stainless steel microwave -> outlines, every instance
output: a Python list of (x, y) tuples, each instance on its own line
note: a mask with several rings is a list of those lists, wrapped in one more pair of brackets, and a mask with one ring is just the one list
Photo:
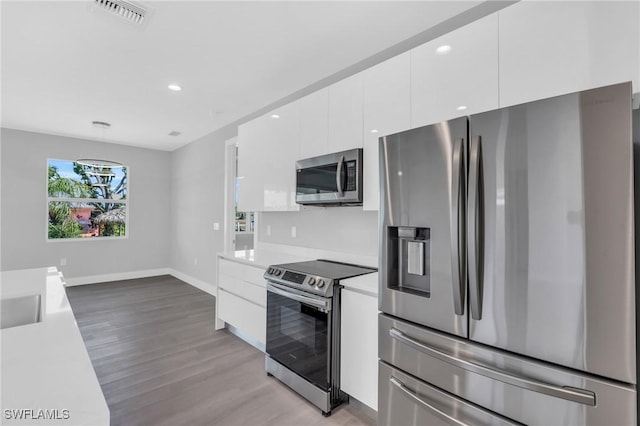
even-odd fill
[(296, 161), (296, 203), (306, 205), (362, 205), (363, 150), (359, 148)]

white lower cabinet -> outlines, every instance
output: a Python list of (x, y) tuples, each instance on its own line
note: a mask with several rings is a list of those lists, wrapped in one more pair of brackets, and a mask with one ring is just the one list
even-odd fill
[(218, 263), (218, 290), (216, 302), (217, 318), (232, 326), (243, 336), (248, 337), (247, 341), (262, 350), (266, 342), (266, 284), (263, 278), (264, 270), (260, 268), (239, 263), (219, 258)]
[(233, 326), (240, 332), (255, 340), (258, 343), (265, 344), (266, 340), (266, 311), (265, 307), (257, 305), (243, 298), (230, 293), (223, 289), (219, 289), (218, 293), (219, 301), (219, 307), (218, 314), (220, 319)]
[(341, 328), (341, 389), (348, 394), (373, 409), (377, 411), (378, 379), (378, 301), (376, 297), (346, 288), (342, 289)]

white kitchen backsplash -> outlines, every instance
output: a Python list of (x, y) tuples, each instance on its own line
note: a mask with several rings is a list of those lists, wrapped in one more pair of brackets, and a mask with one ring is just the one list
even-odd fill
[(346, 253), (376, 257), (378, 252), (378, 211), (363, 211), (361, 207), (309, 207), (297, 212), (262, 212), (258, 221), (258, 244), (263, 243), (278, 244)]

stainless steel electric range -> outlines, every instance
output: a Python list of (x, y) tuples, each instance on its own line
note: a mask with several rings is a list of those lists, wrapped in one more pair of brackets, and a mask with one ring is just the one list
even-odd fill
[(266, 370), (268, 374), (274, 376), (321, 409), (323, 415), (328, 416), (333, 408), (345, 401), (346, 396), (340, 389), (340, 306), (341, 290), (340, 280), (374, 272), (375, 268), (366, 267), (325, 260), (315, 260), (304, 262), (274, 265), (268, 268), (264, 276), (267, 281), (267, 315)]

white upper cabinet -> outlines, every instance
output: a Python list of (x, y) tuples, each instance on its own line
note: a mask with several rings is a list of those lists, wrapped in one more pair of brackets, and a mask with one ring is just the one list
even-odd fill
[(268, 133), (267, 146), (263, 162), (260, 166), (264, 189), (264, 211), (292, 211), (299, 210), (299, 205), (295, 203), (295, 180), (296, 174), (295, 163), (299, 158), (300, 122), (300, 116), (299, 103), (291, 103), (271, 112), (269, 129)]
[(238, 126), (238, 140), (237, 195), (238, 211), (260, 211), (264, 209), (264, 200), (261, 174), (262, 170), (261, 166), (263, 155), (262, 151), (266, 150), (264, 143), (264, 136), (266, 133), (270, 118), (267, 115)]
[(329, 91), (327, 87), (298, 100), (300, 111), (300, 137), (299, 141), (300, 147), (300, 159), (303, 159), (328, 153), (328, 137)]
[(424, 44), (411, 51), (411, 127), (414, 128), (469, 114), (497, 109), (499, 105), (498, 60), (498, 16), (493, 14)]
[(379, 210), (379, 137), (405, 130), (410, 129), (411, 65), (410, 53), (408, 52), (390, 59), (364, 71), (364, 94), (363, 129), (364, 137), (363, 164), (363, 182), (364, 186), (363, 205), (363, 210)]
[(295, 163), (299, 158), (300, 122), (300, 111), (298, 101), (277, 109), (239, 127), (238, 144), (238, 175), (239, 179), (238, 196), (238, 210), (243, 211), (286, 211), (299, 210), (299, 206), (295, 202)]
[(329, 122), (328, 153), (363, 147), (363, 73), (359, 73), (329, 86)]
[(507, 106), (624, 81), (633, 81), (634, 93), (640, 90), (639, 82), (640, 54), (639, 11), (640, 3), (636, 1), (611, 2), (607, 1), (581, 2), (548, 2), (524, 1), (499, 11), (500, 46), (500, 106)]

